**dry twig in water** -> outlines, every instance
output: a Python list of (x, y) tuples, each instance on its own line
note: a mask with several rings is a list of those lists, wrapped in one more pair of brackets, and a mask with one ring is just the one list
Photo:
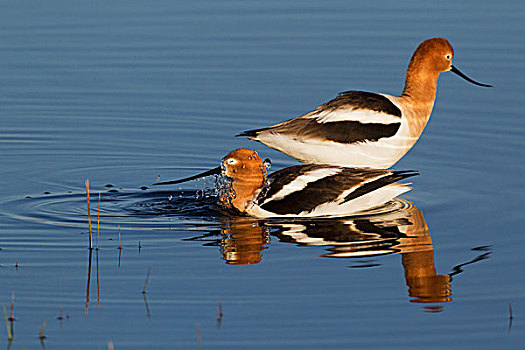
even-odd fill
[(121, 232), (120, 225), (118, 225), (119, 242), (119, 247), (120, 251), (122, 249), (121, 242)]
[(152, 267), (148, 267), (147, 275), (146, 278), (143, 288), (142, 293), (144, 294), (146, 293), (146, 289), (150, 274), (151, 268)]
[(9, 322), (7, 313), (7, 309), (6, 309), (5, 305), (3, 305), (3, 309), (5, 318), (6, 327), (8, 338), (9, 342), (10, 341), (14, 338), (13, 337), (11, 329)]
[(43, 323), (42, 327), (39, 333), (39, 339), (43, 340), (44, 338), (45, 340), (45, 331), (47, 324), (47, 318)]
[(91, 223), (90, 204), (89, 184), (89, 180), (87, 178), (85, 181), (87, 200), (88, 219), (89, 231), (89, 248), (92, 249), (92, 234)]
[(217, 313), (217, 328), (221, 328), (220, 327), (222, 323), (223, 312), (222, 309), (222, 302), (223, 301), (219, 300), (219, 309)]
[(197, 324), (196, 328), (197, 338), (197, 349), (200, 350), (201, 350), (202, 346), (202, 340), (200, 324)]

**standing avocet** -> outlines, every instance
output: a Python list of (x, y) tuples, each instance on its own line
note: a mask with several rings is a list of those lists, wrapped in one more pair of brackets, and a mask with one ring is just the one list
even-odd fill
[(450, 71), (474, 84), (487, 87), (491, 86), (473, 81), (452, 65), (454, 51), (450, 43), (445, 38), (432, 38), (421, 43), (413, 54), (407, 70), (404, 90), (400, 96), (358, 91), (348, 91), (341, 93), (334, 99), (318, 107), (314, 111), (293, 119), (268, 127), (244, 132), (236, 136), (246, 136), (250, 139), (258, 141), (306, 163), (325, 164), (358, 167), (387, 168), (393, 165), (414, 145), (421, 135), (431, 115), (436, 94), (438, 75), (443, 72)]

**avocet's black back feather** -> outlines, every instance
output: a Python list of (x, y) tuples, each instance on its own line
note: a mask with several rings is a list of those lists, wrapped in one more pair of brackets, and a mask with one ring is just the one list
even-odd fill
[[(389, 170), (338, 167), (322, 165), (300, 165), (281, 170), (270, 175), (268, 188), (262, 192), (256, 202), (262, 209), (279, 215), (298, 214), (311, 211), (323, 204), (336, 201), (343, 192), (356, 188), (344, 200), (350, 200), (407, 177), (417, 175), (413, 172), (397, 172)], [(271, 199), (276, 195), (287, 185), (291, 183), (299, 177), (323, 169), (338, 171), (307, 183), (301, 189), (287, 194), (282, 198)], [(373, 181), (365, 183), (368, 179)]]

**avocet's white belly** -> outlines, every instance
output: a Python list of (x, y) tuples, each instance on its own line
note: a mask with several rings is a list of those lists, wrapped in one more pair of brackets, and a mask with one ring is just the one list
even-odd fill
[[(335, 165), (353, 167), (389, 168), (407, 153), (410, 148), (416, 143), (428, 119), (425, 119), (420, 131), (416, 134), (410, 130), (407, 116), (414, 120), (413, 111), (406, 109), (395, 97), (385, 94), (381, 94), (392, 102), (402, 113), (402, 117), (398, 119), (401, 125), (396, 133), (390, 137), (382, 137), (375, 141), (368, 141), (349, 143), (334, 142), (329, 140), (313, 139), (280, 133), (265, 132), (258, 135), (257, 140), (288, 155), (306, 163)], [(355, 120), (364, 123), (375, 123), (379, 122), (396, 123), (398, 118), (379, 113), (374, 114), (361, 113), (349, 116), (342, 113), (331, 113), (329, 118), (333, 121), (346, 120)], [(320, 118), (319, 121), (329, 122)]]
[(405, 118), (402, 118), (400, 127), (398, 131), (394, 136), (386, 138), (382, 138), (376, 141), (347, 144), (324, 140), (325, 141), (304, 139), (300, 140), (291, 136), (284, 134), (278, 134), (266, 133), (259, 135), (258, 140), (261, 142), (303, 162), (317, 164), (325, 164), (354, 167), (389, 168), (401, 158), (415, 141), (409, 135), (409, 129)]

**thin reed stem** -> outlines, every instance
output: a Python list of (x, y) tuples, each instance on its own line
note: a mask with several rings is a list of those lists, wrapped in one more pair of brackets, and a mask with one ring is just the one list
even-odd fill
[(9, 342), (10, 341), (14, 338), (13, 337), (11, 329), (8, 318), (7, 310), (4, 304), (3, 306), (3, 310), (5, 318), (6, 327), (8, 338)]
[(152, 267), (148, 267), (148, 269), (146, 279), (143, 287), (142, 294), (145, 294), (146, 293), (146, 289), (150, 274), (151, 268)]
[(45, 337), (45, 331), (47, 324), (47, 318), (43, 323), (42, 327), (39, 333), (39, 337), (42, 341)]
[(197, 349), (200, 350), (202, 349), (202, 340), (201, 329), (200, 324), (197, 324), (196, 328), (197, 342)]
[(93, 249), (92, 242), (92, 233), (91, 222), (90, 203), (89, 183), (89, 181), (87, 178), (85, 181), (87, 200), (88, 219), (89, 231), (89, 249)]
[(120, 225), (118, 225), (119, 241), (119, 250), (122, 250), (121, 241), (121, 234)]
[(10, 308), (10, 317), (9, 317), (11, 332), (12, 336), (14, 336), (14, 323), (15, 319), (14, 314), (14, 305), (15, 295), (13, 290), (12, 294), (12, 298)]

